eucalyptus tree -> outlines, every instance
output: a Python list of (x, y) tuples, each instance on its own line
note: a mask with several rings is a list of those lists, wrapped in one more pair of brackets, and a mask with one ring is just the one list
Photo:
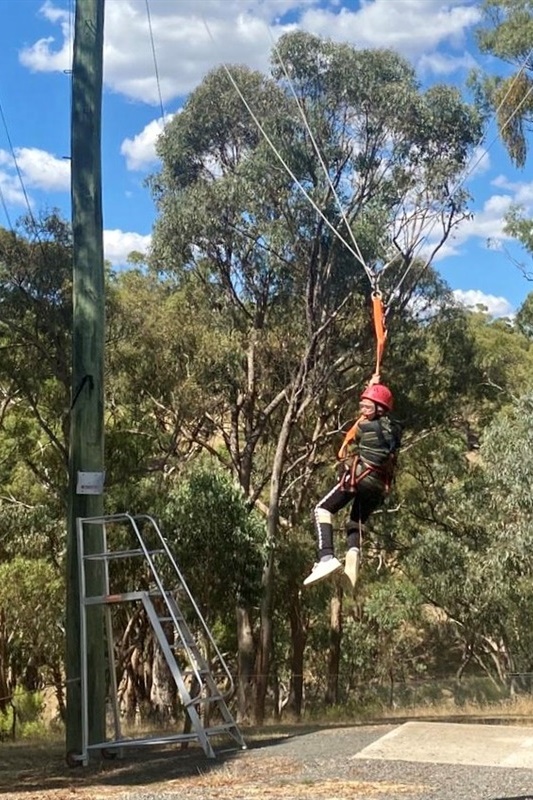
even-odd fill
[[(418, 472), (413, 471), (410, 504), (411, 524), (405, 514), (401, 536), (410, 540), (401, 558), (402, 568), (411, 578), (426, 601), (444, 613), (444, 618), (455, 630), (456, 668), (460, 676), (468, 667), (481, 668), (501, 685), (506, 686), (512, 674), (532, 672), (530, 620), (532, 606), (531, 577), (531, 495), (528, 483), (531, 471), (531, 401), (525, 396), (512, 408), (503, 409), (485, 430), (479, 448), (469, 462), (465, 457), (461, 441), (448, 437), (447, 444), (441, 437), (440, 458), (420, 453)], [(438, 492), (428, 489), (432, 482), (438, 482)]]
[(527, 134), (533, 118), (533, 4), (532, 0), (483, 0), (481, 5), (482, 13), (482, 21), (477, 31), (477, 39), (480, 50), (502, 60), (512, 68), (510, 73), (506, 70), (505, 76), (478, 76), (476, 82), (485, 103), (496, 110), (498, 125), (501, 137), (513, 162), (520, 167), (524, 166), (527, 155)]
[(398, 308), (405, 307), (421, 272), (415, 259), (431, 229), (430, 260), (465, 214), (465, 194), (452, 190), (480, 133), (478, 114), (450, 87), (438, 86), (422, 92), (411, 67), (399, 55), (387, 50), (358, 50), (299, 32), (284, 36), (273, 51), (271, 77), (238, 66), (215, 69), (190, 96), (182, 112), (169, 123), (157, 146), (163, 169), (150, 180), (159, 211), (150, 262), (153, 269), (175, 281), (176, 289), (188, 296), (190, 316), (208, 317), (213, 343), (204, 412), (187, 426), (191, 441), (220, 455), (237, 477), (251, 501), (266, 503), (268, 533), (257, 666), (256, 718), (262, 719), (271, 654), (275, 543), (278, 538), (283, 491), (288, 482), (287, 456), (292, 438), (306, 416), (315, 414), (314, 442), (334, 417), (316, 415), (316, 402), (333, 383), (347, 387), (370, 376), (370, 328), (365, 305), (371, 293), (373, 272), (382, 270), (382, 286), (394, 292)]
[[(482, 21), (477, 31), (477, 40), (481, 51), (495, 57), (511, 67), (511, 71), (502, 65), (503, 75), (497, 76), (476, 72), (473, 76), (473, 83), (477, 90), (478, 96), (487, 111), (495, 111), (501, 138), (513, 163), (520, 168), (525, 166), (528, 154), (528, 137), (533, 119), (533, 0), (485, 0), (482, 4)], [(505, 232), (520, 242), (529, 255), (533, 252), (531, 232), (531, 220), (526, 210), (519, 205), (514, 205), (506, 215)], [(518, 261), (517, 266), (531, 279), (531, 268)]]

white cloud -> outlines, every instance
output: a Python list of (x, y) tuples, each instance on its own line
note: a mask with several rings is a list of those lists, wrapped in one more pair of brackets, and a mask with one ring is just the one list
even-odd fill
[[(431, 68), (441, 74), (471, 64), (464, 50), (465, 33), (481, 18), (478, 5), (465, 0), (363, 0), (358, 10), (351, 10), (334, 0), (328, 0), (319, 6), (318, 0), (182, 0), (178, 3), (165, 0), (151, 0), (149, 23), (144, 0), (121, 0), (106, 4), (104, 60), (104, 74), (107, 87), (130, 98), (154, 105), (165, 102), (188, 93), (197, 85), (208, 70), (222, 63), (244, 63), (253, 68), (267, 70), (272, 43), (282, 34), (297, 27), (322, 36), (364, 47), (393, 47), (415, 62), (424, 55), (424, 69)], [(69, 66), (72, 25), (68, 13), (57, 8), (48, 0), (42, 10), (49, 23), (61, 26), (62, 43), (58, 44), (53, 36), (40, 39), (20, 53), (21, 62), (34, 71), (64, 70)], [(460, 52), (445, 55), (435, 52), (442, 43)], [(150, 26), (152, 31), (159, 83), (156, 78)]]
[(60, 159), (46, 151), (35, 148), (14, 148), (15, 161), (11, 152), (0, 149), (0, 166), (4, 168), (0, 173), (0, 186), (5, 202), (17, 206), (33, 206), (33, 201), (30, 195), (31, 189), (52, 192), (70, 191), (70, 161), (66, 159)]
[(138, 134), (131, 139), (127, 138), (123, 141), (120, 150), (121, 154), (125, 156), (127, 168), (132, 171), (145, 169), (157, 161), (156, 149), (156, 143), (158, 138), (163, 131), (165, 125), (172, 119), (173, 115), (167, 115), (164, 120), (161, 118), (156, 119), (151, 122)]
[(122, 266), (127, 264), (127, 258), (132, 251), (137, 251), (144, 254), (148, 251), (151, 241), (151, 235), (144, 235), (133, 232), (126, 232), (116, 229), (114, 230), (104, 230), (103, 238), (104, 244), (104, 256), (108, 260), (115, 266)]
[(56, 39), (52, 36), (42, 38), (30, 46), (23, 48), (19, 55), (20, 62), (34, 72), (64, 71), (70, 68), (72, 57), (72, 40), (73, 22), (69, 12), (55, 6), (50, 0), (46, 0), (39, 12), (50, 22), (55, 25), (59, 24), (63, 41), (59, 48), (56, 47)]
[(501, 174), (491, 181), (491, 185), (509, 191), (512, 195), (514, 204), (522, 205), (527, 210), (533, 210), (533, 182), (515, 182), (511, 181), (505, 176)]
[(397, 50), (409, 58), (419, 57), (444, 42), (454, 46), (461, 46), (467, 30), (480, 20), (481, 13), (479, 8), (468, 3), (455, 0), (445, 3), (440, 0), (384, 0), (363, 0), (359, 9), (352, 11), (344, 7), (338, 12), (331, 8), (315, 8), (301, 15), (300, 26), (317, 34), (338, 40), (346, 41), (365, 47), (389, 47)]
[(515, 310), (509, 301), (503, 297), (485, 293), (479, 290), (454, 290), (453, 294), (458, 303), (466, 307), (475, 309), (480, 306), (487, 308), (487, 313), (494, 317), (505, 317), (512, 316), (515, 312)]
[[(0, 190), (3, 202), (8, 206), (24, 206), (26, 201), (22, 187), (17, 175), (12, 175), (0, 169)], [(29, 197), (28, 199), (31, 208), (31, 201)]]
[[(437, 255), (435, 261), (441, 261), (447, 257), (461, 255), (461, 246), (471, 239), (479, 239), (485, 247), (489, 247), (493, 250), (501, 249), (504, 242), (513, 241), (511, 237), (504, 231), (505, 223), (505, 217), (511, 206), (517, 204), (523, 207), (526, 214), (533, 214), (533, 182), (512, 182), (503, 175), (499, 175), (490, 184), (504, 191), (492, 195), (485, 201), (480, 209), (473, 212), (472, 217), (461, 222)], [(436, 239), (436, 233), (431, 232), (421, 249), (422, 254), (427, 255)]]
[(16, 148), (15, 153), (18, 165), (26, 185), (30, 187), (47, 191), (68, 191), (70, 187), (70, 160), (58, 158), (48, 152), (35, 148)]
[(433, 73), (437, 75), (449, 75), (458, 70), (463, 69), (470, 70), (476, 66), (476, 60), (469, 54), (454, 56), (436, 51), (421, 56), (418, 62), (419, 71)]

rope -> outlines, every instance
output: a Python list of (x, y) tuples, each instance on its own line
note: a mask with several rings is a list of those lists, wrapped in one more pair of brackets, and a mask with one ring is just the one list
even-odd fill
[(358, 258), (366, 273), (372, 286), (374, 286), (376, 281), (376, 277), (373, 271), (369, 268), (364, 259), (353, 232), (326, 165), (308, 121), (302, 104), (296, 92), (292, 81), (289, 75), (284, 61), (274, 39), (270, 26), (267, 26), (271, 41), (294, 99), (312, 143), (314, 149), (327, 180), (353, 244), (354, 248), (357, 252)]
[[(227, 65), (223, 63), (222, 66), (226, 73), (233, 87), (239, 96), (255, 124), (274, 153), (293, 181), (321, 218), (334, 234), (363, 267), (365, 266), (358, 254), (344, 238), (335, 227), (327, 218), (319, 207), (307, 192), (284, 159), (266, 132), (241, 91)], [(204, 17), (201, 18), (211, 41), (215, 44), (217, 44)]]

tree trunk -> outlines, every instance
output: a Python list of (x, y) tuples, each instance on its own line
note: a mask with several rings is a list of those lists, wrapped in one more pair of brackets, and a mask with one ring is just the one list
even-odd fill
[(5, 612), (0, 609), (0, 712), (5, 714), (9, 706), (10, 700), (10, 693), (8, 684), (9, 664), (9, 659), (7, 641), (7, 632), (5, 622)]
[(152, 713), (159, 723), (167, 724), (175, 718), (176, 698), (176, 687), (161, 648), (156, 645), (153, 650), (152, 677), (152, 682), (150, 696), (150, 701), (152, 709)]
[(236, 611), (237, 628), (238, 656), (237, 697), (238, 706), (237, 721), (246, 724), (252, 721), (253, 703), (253, 672), (255, 657), (255, 644), (253, 636), (253, 630), (249, 610), (243, 607), (237, 606)]
[(287, 711), (295, 720), (299, 720), (302, 712), (303, 694), (303, 678), (304, 654), (307, 637), (308, 628), (302, 618), (302, 612), (299, 594), (296, 591), (292, 596), (289, 611), (289, 615), (291, 634), (291, 669), (289, 698), (287, 706)]
[(338, 703), (340, 652), (342, 636), (342, 589), (336, 585), (334, 594), (330, 602), (330, 637), (328, 664), (327, 685), (325, 699), (326, 705), (334, 705)]
[[(273, 630), (272, 613), (275, 565), (274, 549), (277, 536), (279, 520), (279, 507), (281, 494), (283, 470), (289, 438), (295, 419), (295, 412), (298, 401), (298, 391), (294, 390), (282, 423), (275, 453), (271, 475), (269, 505), (267, 519), (267, 534), (266, 541), (267, 555), (264, 567), (262, 583), (263, 592), (260, 609), (260, 629), (258, 653), (256, 664), (255, 722), (259, 725), (264, 722), (265, 707), (272, 646)], [(296, 381), (296, 386), (301, 386), (301, 374)]]
[(254, 711), (254, 720), (256, 725), (262, 725), (264, 721), (266, 696), (267, 694), (273, 633), (272, 610), (274, 574), (274, 553), (273, 546), (270, 546), (263, 572), (263, 592), (260, 609), (261, 626), (259, 636), (259, 644), (256, 661), (256, 689)]

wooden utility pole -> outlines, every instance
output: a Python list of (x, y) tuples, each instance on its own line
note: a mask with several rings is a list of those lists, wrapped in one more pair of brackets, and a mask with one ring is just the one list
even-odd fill
[[(98, 517), (103, 515), (103, 486), (94, 493), (84, 494), (80, 473), (92, 473), (96, 477), (104, 473), (104, 330), (105, 318), (102, 202), (101, 179), (101, 120), (103, 65), (104, 0), (76, 0), (74, 47), (72, 71), (71, 162), (71, 186), (73, 241), (73, 293), (72, 382), (67, 549), (66, 668), (67, 676), (67, 692), (66, 748), (69, 755), (79, 754), (81, 747), (80, 623), (80, 594), (75, 520), (80, 517)], [(88, 649), (89, 743), (97, 743), (105, 740), (105, 669), (103, 616), (100, 607), (90, 608), (87, 633)], [(101, 594), (102, 569), (98, 562), (90, 562), (97, 565), (88, 572), (87, 594)], [(101, 527), (91, 524), (86, 539), (88, 553), (101, 551)]]

